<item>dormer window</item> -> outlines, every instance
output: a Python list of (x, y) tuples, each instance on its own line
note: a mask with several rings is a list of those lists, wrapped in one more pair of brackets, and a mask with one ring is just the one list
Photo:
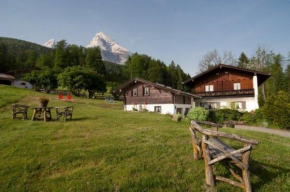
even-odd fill
[(213, 92), (214, 90), (214, 85), (205, 85), (205, 92)]
[(241, 84), (239, 83), (234, 83), (234, 90), (240, 90), (241, 88)]
[(132, 96), (138, 96), (138, 92), (136, 87), (135, 89), (132, 90)]
[(144, 87), (144, 95), (149, 95), (150, 93), (149, 87)]

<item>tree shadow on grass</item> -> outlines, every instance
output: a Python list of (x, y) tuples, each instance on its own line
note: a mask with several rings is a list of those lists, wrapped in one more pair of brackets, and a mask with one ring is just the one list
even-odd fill
[(282, 175), (286, 174), (290, 172), (290, 169), (283, 167), (271, 164), (268, 164), (256, 161), (252, 159), (250, 161), (250, 165), (249, 170), (251, 174), (256, 176), (259, 178), (257, 182), (252, 183), (253, 190), (254, 189), (259, 189), (268, 182), (273, 180), (281, 175)]

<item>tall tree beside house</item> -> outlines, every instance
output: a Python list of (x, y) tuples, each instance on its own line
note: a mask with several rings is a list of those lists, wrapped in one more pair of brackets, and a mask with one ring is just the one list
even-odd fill
[(180, 90), (182, 89), (182, 83), (184, 80), (184, 78), (183, 78), (185, 74), (184, 73), (180, 66), (178, 64), (176, 68), (177, 72), (177, 83), (176, 88)]
[(168, 68), (168, 70), (170, 78), (171, 87), (176, 88), (177, 86), (177, 72), (176, 74), (177, 70), (177, 67), (174, 61), (172, 60)]
[(267, 65), (267, 69), (271, 74), (271, 76), (265, 84), (266, 96), (268, 97), (277, 94), (279, 90), (284, 90), (285, 92), (286, 87), (284, 75), (282, 65), (281, 66), (282, 59), (281, 55), (277, 54), (279, 55), (275, 55), (273, 59), (273, 63), (271, 63)]
[(66, 68), (68, 65), (67, 61), (68, 56), (67, 45), (66, 40), (62, 40), (58, 42), (54, 50), (54, 67), (56, 70), (60, 70)]
[(248, 68), (249, 61), (250, 61), (244, 52), (242, 52), (238, 60), (238, 65), (236, 66), (244, 68)]
[(286, 87), (288, 88), (286, 88), (289, 94), (290, 92), (290, 64), (288, 64), (286, 70), (285, 75), (286, 81), (285, 80), (286, 83)]
[(78, 63), (79, 65), (84, 67), (86, 65), (85, 61), (86, 53), (86, 48), (82, 46), (81, 45), (78, 49)]
[(80, 63), (80, 59), (83, 59), (78, 57), (80, 57), (79, 53), (79, 49), (82, 48), (76, 45), (72, 44), (73, 45), (68, 45), (67, 50), (68, 48), (68, 61), (67, 61), (69, 66), (74, 66), (81, 65)]
[(177, 88), (181, 89), (181, 83), (185, 80), (189, 78), (190, 77), (186, 74), (184, 72), (178, 64), (177, 67), (173, 60), (170, 65), (166, 67), (165, 63), (159, 60), (152, 59), (152, 58), (146, 55), (142, 55), (137, 53), (135, 53), (129, 57), (123, 68), (122, 72), (124, 77), (128, 80), (137, 77), (148, 80), (152, 82), (157, 82), (173, 88)]
[(225, 51), (221, 56), (218, 51), (218, 50), (215, 49), (215, 50), (209, 52), (204, 55), (202, 59), (199, 63), (199, 71), (202, 72), (203, 72), (219, 64), (237, 65), (236, 59), (235, 58), (232, 53), (233, 52), (229, 52)]
[(105, 66), (103, 60), (102, 62), (102, 57), (101, 52), (98, 46), (93, 48), (88, 48), (86, 52), (85, 62), (87, 67), (92, 69), (100, 74), (105, 74), (106, 72)]
[(147, 79), (152, 82), (163, 82), (162, 74), (161, 69), (160, 61), (151, 60), (149, 66), (148, 73), (148, 77)]
[(290, 94), (284, 91), (280, 91), (275, 94), (270, 96), (266, 101), (264, 107), (263, 105), (262, 111), (263, 115), (270, 124), (278, 127), (283, 129), (290, 128), (290, 118), (289, 120), (290, 112)]
[(54, 64), (54, 58), (52, 53), (47, 53), (49, 54), (42, 54), (37, 58), (36, 62), (36, 66), (40, 68), (46, 67), (53, 68)]
[[(265, 71), (270, 72), (269, 69), (271, 64), (274, 63), (274, 59), (275, 55), (273, 52), (268, 53), (265, 47), (259, 46), (256, 51), (254, 56), (250, 59), (249, 68), (252, 69), (261, 71)], [(267, 97), (266, 96), (265, 84), (262, 84), (259, 89), (260, 93), (260, 99), (259, 103), (264, 103)]]

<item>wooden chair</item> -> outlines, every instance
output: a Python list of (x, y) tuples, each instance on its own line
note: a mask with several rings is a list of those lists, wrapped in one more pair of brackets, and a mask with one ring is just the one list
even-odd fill
[(73, 102), (75, 100), (72, 99), (72, 95), (70, 94), (67, 95), (67, 100), (65, 101), (69, 101)]
[(11, 108), (12, 110), (12, 115), (13, 121), (17, 116), (17, 114), (21, 114), (22, 115), (22, 119), (24, 120), (27, 119), (27, 111), (29, 107), (29, 106), (17, 104), (13, 104)]
[(56, 107), (56, 110), (57, 120), (62, 116), (64, 117), (64, 121), (66, 121), (66, 120), (69, 116), (71, 120), (72, 119), (73, 111), (74, 110), (73, 106), (68, 107), (66, 106), (64, 107)]
[[(250, 174), (248, 170), (249, 166), (249, 161), (251, 150), (253, 145), (257, 145), (259, 141), (244, 138), (237, 135), (212, 130), (204, 129), (195, 121), (191, 121), (191, 125), (189, 128), (192, 135), (192, 142), (194, 153), (194, 159), (197, 160), (201, 157), (205, 158), (204, 159), (205, 166), (206, 184), (209, 186), (214, 186), (214, 181), (222, 181), (238, 187), (243, 188), (247, 192), (251, 192)], [(226, 165), (230, 172), (238, 181), (236, 181), (223, 177), (213, 174), (213, 165), (218, 162), (222, 162)], [(244, 147), (236, 150), (232, 147), (224, 142), (221, 138), (225, 138), (235, 140), (244, 143)], [(242, 170), (240, 175), (231, 167), (234, 166)], [(198, 131), (202, 136), (201, 140), (198, 139), (196, 134)]]
[(58, 99), (60, 100), (64, 100), (63, 95), (62, 94), (58, 94)]

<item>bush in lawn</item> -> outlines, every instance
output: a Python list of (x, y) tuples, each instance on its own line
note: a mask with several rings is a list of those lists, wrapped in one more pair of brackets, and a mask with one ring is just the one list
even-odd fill
[(88, 91), (89, 93), (89, 97), (92, 98), (95, 93), (98, 92), (102, 92), (102, 93), (107, 91), (105, 82), (103, 79), (103, 77), (96, 72), (88, 68), (85, 68), (77, 66), (72, 66), (74, 67), (67, 67), (63, 72), (58, 75), (58, 84), (63, 87), (68, 87), (73, 94), (77, 96), (83, 95), (82, 94), (82, 92)]
[(251, 112), (244, 112), (242, 117), (241, 119), (245, 124), (252, 125), (260, 125), (265, 124), (265, 118), (264, 120), (263, 115), (261, 109), (256, 109), (255, 111), (250, 113)]
[(289, 128), (290, 128), (290, 94), (284, 91), (279, 91), (277, 94), (272, 96), (267, 99), (262, 109), (262, 113), (264, 117), (269, 123), (273, 125), (284, 129)]
[(254, 125), (256, 122), (255, 121), (254, 114), (253, 114), (249, 112), (244, 112), (242, 119), (242, 121), (246, 124), (250, 125)]
[(201, 107), (196, 107), (192, 109), (188, 112), (187, 117), (191, 120), (203, 121), (207, 120), (209, 112), (209, 111)]
[(31, 73), (27, 74), (24, 76), (24, 80), (29, 82), (33, 85), (35, 90), (37, 90), (44, 89), (46, 93), (50, 93), (52, 89), (53, 90), (57, 88), (57, 72), (47, 67), (44, 67), (41, 71), (35, 70), (34, 69)]
[(243, 114), (244, 113), (237, 111), (239, 110), (231, 109), (218, 109), (216, 110), (212, 110), (210, 111), (209, 120), (213, 122), (220, 123), (224, 123), (226, 121), (239, 121), (241, 118)]

